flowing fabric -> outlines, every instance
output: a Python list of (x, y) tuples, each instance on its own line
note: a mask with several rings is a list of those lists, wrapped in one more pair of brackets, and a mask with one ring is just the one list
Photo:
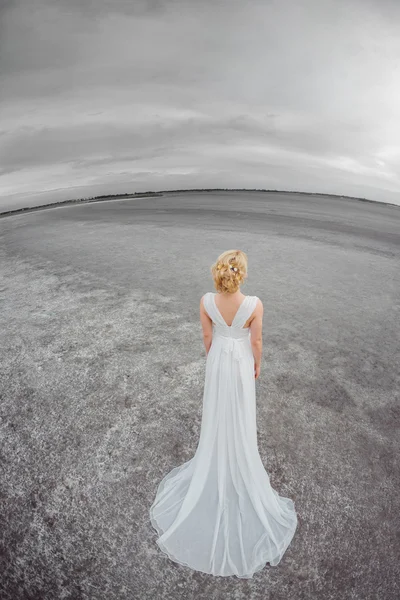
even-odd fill
[(172, 560), (201, 572), (222, 576), (234, 575), (241, 578), (250, 578), (268, 563), (273, 566), (278, 564), (291, 541), (297, 526), (297, 518), (293, 500), (278, 495), (272, 487), (258, 451), (256, 420), (256, 393), (254, 373), (254, 361), (250, 338), (250, 330), (244, 326), (256, 307), (258, 296), (246, 296), (236, 314), (231, 326), (227, 325), (215, 303), (215, 293), (209, 292), (203, 296), (204, 308), (214, 323), (212, 344), (207, 356), (200, 437), (195, 454), (190, 460), (171, 470), (160, 483), (150, 511), (150, 522), (160, 536), (156, 541), (160, 549)]

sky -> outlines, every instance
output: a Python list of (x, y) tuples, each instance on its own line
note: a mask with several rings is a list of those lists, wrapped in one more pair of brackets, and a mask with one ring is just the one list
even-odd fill
[(0, 0), (0, 208), (6, 204), (16, 206), (106, 194), (196, 188), (254, 188), (317, 192), (361, 197), (400, 205), (400, 1), (389, 0)]

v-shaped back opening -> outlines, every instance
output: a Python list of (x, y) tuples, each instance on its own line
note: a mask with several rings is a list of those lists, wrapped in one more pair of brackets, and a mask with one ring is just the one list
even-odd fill
[(248, 296), (245, 296), (245, 297), (242, 301), (237, 310), (232, 321), (231, 325), (228, 325), (222, 315), (216, 304), (216, 303), (215, 299), (216, 295), (215, 291), (212, 295), (215, 307), (217, 312), (226, 326), (230, 328), (231, 327), (233, 326), (240, 310), (242, 307)]

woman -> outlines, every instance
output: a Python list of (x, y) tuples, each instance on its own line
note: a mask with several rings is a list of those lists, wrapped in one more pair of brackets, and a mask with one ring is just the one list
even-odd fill
[(203, 410), (200, 437), (195, 455), (187, 462), (173, 469), (162, 479), (150, 512), (151, 523), (158, 533), (157, 544), (172, 560), (196, 570), (215, 575), (250, 578), (267, 564), (277, 565), (291, 541), (297, 525), (297, 517), (292, 500), (279, 496), (272, 487), (259, 455), (257, 443), (255, 379), (259, 378), (262, 349), (262, 327), (263, 305), (258, 296), (245, 296), (240, 290), (240, 285), (247, 276), (247, 256), (243, 251), (232, 250), (222, 253), (211, 269), (217, 293), (207, 292), (200, 301), (200, 317), (207, 356), (203, 400)]

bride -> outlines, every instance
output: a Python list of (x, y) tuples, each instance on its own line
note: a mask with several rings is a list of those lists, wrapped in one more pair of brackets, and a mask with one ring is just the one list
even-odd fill
[(190, 460), (171, 470), (160, 482), (154, 501), (150, 509), (150, 521), (159, 536), (156, 542), (161, 550), (172, 560), (195, 570), (218, 576), (236, 576), (242, 578), (250, 578), (268, 563), (273, 567), (278, 564), (290, 543), (297, 527), (297, 517), (293, 500), (281, 496), (273, 489), (260, 457), (257, 444), (255, 380), (259, 377), (262, 351), (262, 328), (263, 304), (257, 296), (244, 295), (239, 287), (247, 275), (247, 255), (238, 249), (222, 253), (210, 268), (216, 292), (206, 292), (200, 300), (200, 318), (207, 357), (205, 371), (202, 420), (199, 441), (195, 454)]

